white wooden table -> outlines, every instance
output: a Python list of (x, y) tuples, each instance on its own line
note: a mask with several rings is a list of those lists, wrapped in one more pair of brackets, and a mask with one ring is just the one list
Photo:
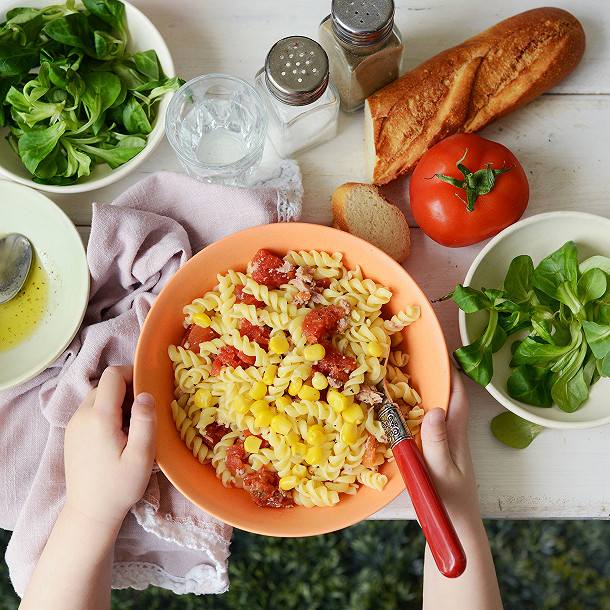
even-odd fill
[[(587, 34), (587, 51), (578, 69), (553, 90), (480, 133), (505, 145), (518, 156), (530, 179), (531, 199), (524, 217), (557, 209), (582, 210), (610, 217), (610, 39), (604, 31), (610, 21), (610, 3), (598, 0), (558, 0), (554, 5), (564, 8), (579, 18)], [(504, 409), (481, 388), (468, 381), (471, 410), (469, 433), (483, 514), (487, 518), (608, 518), (610, 514), (610, 426), (581, 431), (545, 430), (526, 450), (515, 450), (502, 445), (490, 433), (490, 420)], [(252, 83), (271, 45), (283, 37), (296, 34), (317, 38), (318, 23), (329, 13), (330, 0), (293, 0), (245, 2), (241, 0), (130, 0), (155, 23), (169, 46), (179, 75), (186, 80), (203, 73), (222, 72), (237, 75)], [(403, 72), (507, 17), (538, 5), (524, 0), (508, 3), (497, 0), (465, 0), (440, 4), (429, 0), (396, 0), (396, 22), (404, 38)], [(366, 181), (362, 117), (362, 111), (349, 115), (341, 114), (337, 139), (298, 157), (305, 189), (302, 221), (329, 225), (332, 220), (330, 193), (346, 181)], [(447, 249), (431, 241), (416, 226), (410, 214), (406, 180), (399, 180), (385, 188), (386, 195), (403, 209), (412, 227), (412, 252), (404, 265), (432, 301), (448, 292), (464, 279), (467, 269), (483, 244), (460, 249)], [(81, 195), (49, 195), (74, 221), (86, 242), (89, 231), (92, 201), (108, 203), (128, 187), (158, 169), (183, 171), (166, 140), (135, 173), (109, 187)], [(460, 346), (456, 306), (450, 301), (435, 306), (450, 352)], [(415, 518), (410, 500), (406, 492), (373, 517), (380, 519)], [(261, 173), (277, 163), (268, 145)]]

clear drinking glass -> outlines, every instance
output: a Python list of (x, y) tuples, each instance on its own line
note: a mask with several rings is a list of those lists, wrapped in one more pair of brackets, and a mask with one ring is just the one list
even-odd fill
[(234, 185), (247, 185), (251, 183), (262, 158), (267, 128), (267, 114), (265, 106), (258, 92), (247, 82), (235, 76), (220, 74), (206, 74), (190, 80), (175, 93), (170, 102), (166, 116), (166, 131), (168, 139), (187, 173), (202, 181)]

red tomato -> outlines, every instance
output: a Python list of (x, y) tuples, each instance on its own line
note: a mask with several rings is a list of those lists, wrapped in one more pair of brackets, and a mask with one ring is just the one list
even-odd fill
[[(493, 236), (519, 219), (525, 211), (529, 198), (529, 184), (524, 170), (512, 152), (502, 145), (473, 134), (456, 134), (443, 140), (431, 148), (423, 157), (414, 170), (410, 183), (410, 202), (413, 215), (420, 228), (433, 240), (445, 246), (460, 247), (477, 243)], [(479, 193), (476, 197), (476, 190), (469, 193), (457, 184), (466, 185), (467, 181), (478, 183)], [(474, 200), (474, 209), (469, 211), (465, 202)], [(453, 183), (440, 179), (438, 175), (448, 177)], [(496, 175), (489, 180), (491, 172)]]

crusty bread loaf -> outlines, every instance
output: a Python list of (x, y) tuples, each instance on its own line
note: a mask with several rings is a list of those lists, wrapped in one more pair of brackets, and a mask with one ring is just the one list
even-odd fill
[(334, 221), (333, 225), (368, 241), (382, 250), (399, 262), (405, 261), (410, 251), (410, 230), (404, 215), (400, 209), (385, 198), (374, 185), (349, 182), (342, 185), (333, 192), (332, 199), (332, 206)]
[(584, 54), (585, 34), (579, 21), (563, 9), (546, 7), (530, 10), (503, 21), (466, 41), (435, 56), (372, 95), (365, 101), (365, 141), (369, 179), (376, 184), (385, 184), (402, 174), (409, 174), (426, 151), (443, 138), (458, 132), (475, 132), (523, 105), (556, 85), (576, 67)]

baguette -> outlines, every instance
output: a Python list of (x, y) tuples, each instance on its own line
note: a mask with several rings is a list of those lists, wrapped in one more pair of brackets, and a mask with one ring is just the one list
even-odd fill
[(404, 261), (410, 253), (410, 230), (404, 215), (400, 209), (383, 197), (374, 185), (349, 182), (335, 189), (332, 196), (332, 207), (334, 219), (333, 226), (362, 238), (381, 249), (398, 262)]
[(373, 94), (365, 102), (365, 141), (368, 176), (371, 182), (380, 185), (386, 184), (400, 175), (410, 174), (426, 151), (443, 138), (458, 132), (475, 132), (522, 106), (559, 83), (578, 65), (585, 51), (585, 34), (580, 23), (574, 16), (562, 9), (547, 7), (527, 11), (505, 20), (458, 45), (440, 53)]

